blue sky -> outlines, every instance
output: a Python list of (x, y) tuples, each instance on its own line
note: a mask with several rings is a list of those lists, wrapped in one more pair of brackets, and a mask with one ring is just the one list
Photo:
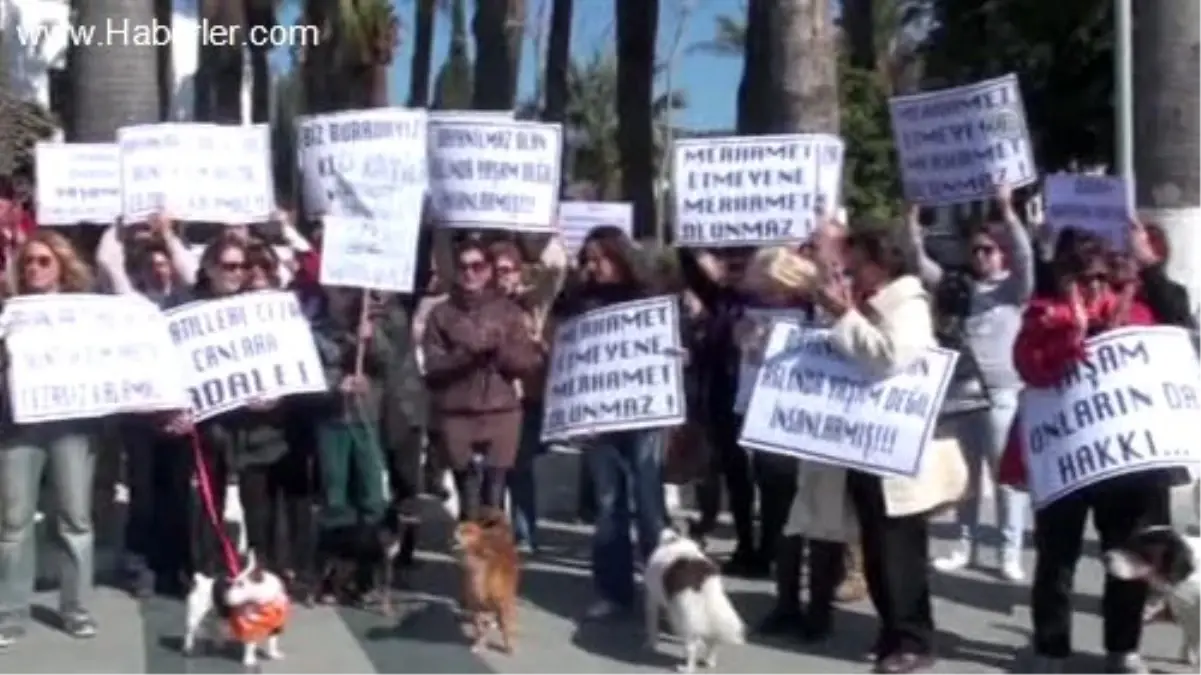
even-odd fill
[[(713, 34), (715, 18), (723, 13), (741, 13), (743, 4), (737, 0), (692, 0), (693, 10), (686, 16), (680, 11), (685, 0), (661, 0), (658, 55), (661, 60), (666, 59), (677, 30), (681, 31), (674, 88), (684, 91), (688, 102), (687, 109), (676, 113), (679, 125), (696, 129), (732, 128), (735, 116), (736, 90), (741, 78), (742, 59), (716, 56), (688, 51), (687, 46), (707, 40)], [(614, 0), (576, 0), (572, 39), (572, 57), (585, 58), (596, 51), (615, 48)], [(409, 68), (412, 52), (411, 28), (413, 10), (411, 0), (395, 0), (398, 13), (407, 28), (391, 76), (393, 102), (402, 104), (407, 97), (409, 85)], [(533, 51), (533, 46), (528, 39), (523, 52), (518, 99), (528, 98), (534, 88), (536, 70), (543, 67), (542, 59)], [(438, 15), (434, 43), (434, 73), (444, 61), (449, 47), (449, 15)], [(527, 22), (532, 25), (538, 21), (538, 13), (544, 6), (548, 12), (552, 0), (526, 0), (529, 13)], [(469, 12), (473, 11), (474, 2), (469, 2)]]

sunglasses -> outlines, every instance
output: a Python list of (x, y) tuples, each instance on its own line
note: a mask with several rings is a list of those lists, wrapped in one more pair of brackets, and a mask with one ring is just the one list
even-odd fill
[(33, 266), (45, 269), (52, 267), (56, 260), (52, 256), (46, 255), (35, 255), (25, 257), (21, 264), (26, 267)]
[(485, 261), (473, 261), (471, 262), (460, 262), (458, 266), (461, 271), (476, 273), (482, 273), (488, 269), (488, 263)]
[(515, 273), (519, 271), (517, 267), (506, 265), (496, 265), (495, 270), (498, 275), (506, 275)]
[(245, 261), (235, 262), (223, 261), (219, 263), (220, 271), (231, 273), (234, 272), (241, 272), (246, 270), (250, 267)]

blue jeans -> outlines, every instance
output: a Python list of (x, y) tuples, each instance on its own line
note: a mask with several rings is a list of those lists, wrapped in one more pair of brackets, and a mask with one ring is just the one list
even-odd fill
[(44, 472), (49, 471), (55, 499), (53, 510), (47, 514), (47, 523), (56, 530), (52, 539), (61, 548), (60, 591), (60, 609), (68, 610), (82, 607), (88, 600), (93, 587), (94, 541), (91, 513), (95, 454), (88, 435), (59, 423), (10, 427), (0, 445), (0, 614), (29, 611), (33, 595), (37, 564), (34, 519)]
[(515, 538), (518, 543), (527, 545), (532, 548), (536, 548), (537, 522), (537, 495), (535, 473), (535, 460), (542, 452), (542, 444), (540, 439), (542, 423), (542, 408), (538, 406), (526, 406), (523, 417), (521, 434), (514, 466), (508, 473), (507, 481), (512, 510), (511, 519)]
[[(1014, 420), (1018, 406), (1018, 391), (990, 391), (993, 404), (990, 409), (966, 415), (958, 422), (958, 436), (969, 470), (969, 498), (959, 505), (957, 517), (962, 543), (973, 544), (979, 535), (979, 513), (982, 477), (986, 465), (995, 477), (997, 466), (1006, 444), (1010, 427)], [(1016, 555), (1022, 548), (1026, 518), (1029, 502), (1025, 492), (1002, 486), (995, 486), (998, 527), (1001, 533), (1003, 554)]]
[(583, 446), (583, 454), (595, 485), (597, 501), (597, 512), (592, 551), (592, 571), (594, 584), (601, 598), (623, 606), (632, 605), (635, 594), (635, 554), (630, 535), (631, 520), (636, 526), (641, 560), (645, 560), (655, 548), (666, 521), (663, 498), (662, 469), (663, 433), (657, 430), (648, 431), (614, 432), (600, 436)]

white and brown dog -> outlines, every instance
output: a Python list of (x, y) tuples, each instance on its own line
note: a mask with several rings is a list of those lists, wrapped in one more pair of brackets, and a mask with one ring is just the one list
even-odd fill
[(647, 562), (644, 578), (646, 640), (650, 649), (658, 648), (660, 610), (665, 608), (672, 627), (684, 644), (686, 659), (679, 672), (693, 673), (699, 664), (707, 668), (716, 667), (717, 648), (721, 644), (745, 644), (745, 625), (725, 592), (718, 566), (706, 556), (697, 543), (669, 528), (663, 531), (658, 545)]
[(194, 576), (194, 584), (186, 600), (187, 616), (182, 650), (186, 656), (195, 652), (197, 639), (211, 633), (213, 621), (220, 623), (218, 629), (223, 637), (241, 644), (243, 648), (243, 665), (248, 669), (257, 668), (260, 648), (267, 659), (278, 660), (284, 656), (279, 646), (279, 637), (282, 633), (290, 613), (290, 600), (285, 586), (278, 576), (258, 566), (251, 550), (243, 570), (235, 577), (210, 577), (199, 573)]
[(1201, 557), (1201, 541), (1196, 537), (1187, 537), (1167, 526), (1146, 527), (1134, 534), (1128, 542), (1105, 553), (1106, 567), (1110, 574), (1119, 579), (1146, 581), (1165, 606), (1172, 619), (1184, 633), (1179, 657), (1193, 667), (1197, 666), (1201, 628), (1201, 572), (1197, 566)]

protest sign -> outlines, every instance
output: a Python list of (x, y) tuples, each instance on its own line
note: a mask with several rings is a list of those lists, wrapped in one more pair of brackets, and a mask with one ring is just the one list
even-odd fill
[(909, 201), (927, 206), (991, 199), (998, 185), (1005, 184), (1012, 188), (1023, 187), (1036, 181), (1038, 176), (1028, 132), (1018, 78), (1013, 74), (964, 86), (891, 98), (889, 102), (894, 136), (897, 142), (905, 195)]
[(751, 396), (739, 441), (742, 446), (885, 476), (915, 476), (921, 468), (924, 452), (932, 434), (957, 357), (956, 352), (934, 347), (886, 378), (868, 374), (860, 365), (840, 354), (831, 343), (829, 329), (809, 329), (796, 324), (781, 321), (774, 324), (759, 377)]
[(63, 294), (17, 296), (7, 301), (1, 318), (9, 360), (8, 376), (9, 398), (15, 423), (22, 424), (101, 417), (121, 413), (187, 409), (188, 403), (174, 345), (169, 338), (166, 319), (155, 305), (140, 295)]
[(203, 420), (241, 407), (253, 401), (272, 401), (288, 395), (327, 391), (323, 368), (315, 346), (310, 326), (293, 294), (281, 291), (263, 291), (186, 304), (167, 312), (169, 334), (183, 363), (184, 381), (196, 419)]
[(47, 226), (87, 223), (106, 225), (112, 224), (121, 214), (121, 169), (119, 147), (114, 143), (90, 143), (86, 144), (38, 143), (35, 150), (36, 160), (36, 178), (35, 182), (38, 224)]
[(610, 306), (586, 313), (561, 325), (557, 331), (548, 374), (544, 408), (542, 441), (560, 440), (609, 432), (676, 426), (685, 422), (683, 369), (684, 364), (677, 299), (673, 296), (662, 296)]
[(1044, 183), (1045, 206), (1047, 222), (1057, 230), (1070, 226), (1090, 231), (1125, 248), (1132, 210), (1125, 181), (1120, 177), (1073, 174), (1064, 173), (1045, 176)]
[[(741, 358), (734, 407), (734, 413), (745, 414), (760, 371), (762, 354), (756, 354), (750, 359), (744, 349)], [(768, 337), (775, 321), (784, 321), (804, 327), (807, 323), (807, 316), (805, 310), (789, 309), (765, 309), (749, 308), (744, 311), (744, 319), (753, 323), (757, 330), (767, 331)]]
[(1195, 430), (1201, 407), (1201, 383), (1198, 379), (1198, 357), (1188, 331), (1175, 326), (1120, 328), (1092, 338), (1086, 343), (1086, 356), (1056, 387), (1024, 390), (1020, 405), (1021, 432), (1032, 501), (1037, 509), (1085, 487), (1109, 478), (1165, 467), (1197, 467), (1201, 462), (1201, 442)]
[(441, 227), (514, 230), (532, 232), (551, 232), (557, 215), (560, 186), (560, 164), (562, 144), (561, 125), (534, 122), (444, 117), (430, 122), (429, 169), (430, 205)]
[(610, 202), (566, 201), (559, 204), (559, 232), (567, 252), (573, 256), (577, 254), (589, 232), (596, 227), (605, 226), (617, 227), (632, 238), (632, 204), (628, 202)]
[(169, 123), (121, 128), (117, 134), (121, 160), (122, 214), (127, 223), (142, 221), (156, 211), (165, 212), (175, 219), (214, 222), (234, 225), (267, 220), (275, 209), (268, 131), (267, 125), (229, 126), (198, 123)]
[(427, 184), (426, 144), (427, 140), (427, 117), (425, 111), (399, 108), (380, 108), (326, 114), (301, 118), (297, 123), (297, 147), (299, 168), (304, 183), (305, 209), (310, 216), (337, 215), (383, 219), (410, 216), (413, 210), (410, 201), (422, 202)]
[[(684, 247), (759, 246), (801, 242), (807, 238), (816, 225), (819, 213), (833, 210), (837, 205), (837, 189), (842, 173), (842, 141), (836, 137), (823, 134), (794, 134), (773, 136), (681, 139), (675, 142), (673, 149), (673, 194), (675, 202), (676, 243)], [(822, 171), (837, 176), (838, 180), (822, 182)], [(834, 194), (822, 193), (833, 184)]]
[(419, 200), (408, 204), (409, 214), (394, 213), (394, 217), (381, 219), (347, 216), (326, 216), (323, 220), (322, 254), (320, 265), (320, 277), (322, 285), (354, 287), (388, 292), (411, 293), (414, 289), (422, 204)]

